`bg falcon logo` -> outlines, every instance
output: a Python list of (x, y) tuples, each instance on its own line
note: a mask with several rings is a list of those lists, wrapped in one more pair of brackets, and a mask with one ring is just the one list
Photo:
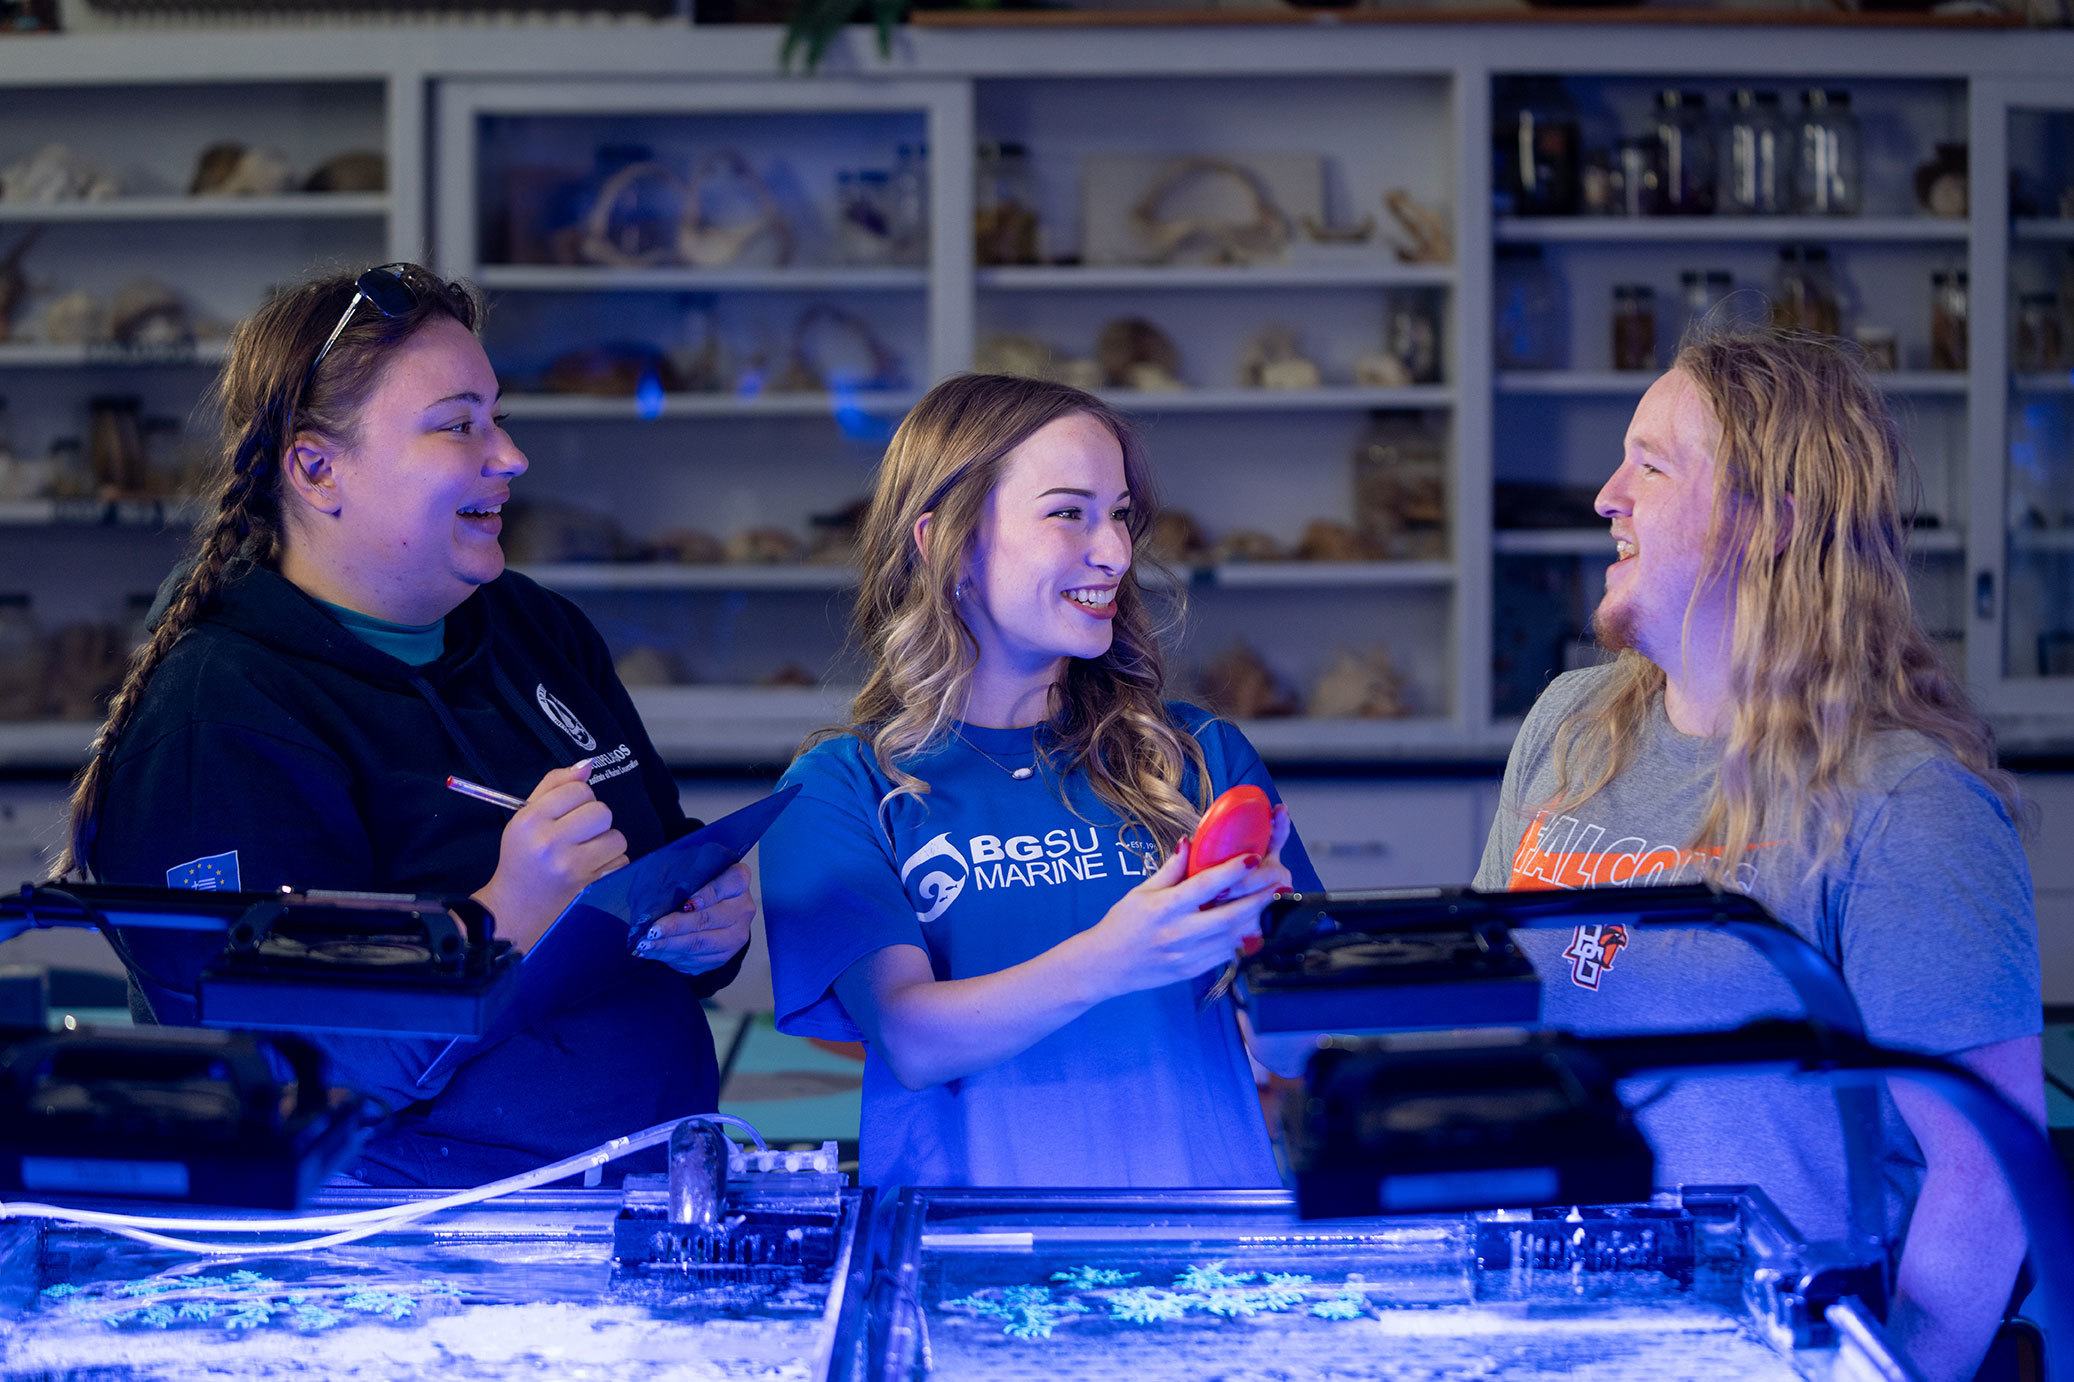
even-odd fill
[(567, 706), (545, 688), (543, 684), (536, 687), (536, 700), (541, 710), (554, 725), (572, 738), (582, 750), (588, 752), (597, 749), (597, 740)]
[(928, 911), (917, 911), (918, 920), (926, 924), (941, 917), (963, 891), (970, 876), (970, 866), (945, 832), (935, 837), (909, 857), (901, 867), (903, 885), (909, 887), (911, 896), (928, 905)]

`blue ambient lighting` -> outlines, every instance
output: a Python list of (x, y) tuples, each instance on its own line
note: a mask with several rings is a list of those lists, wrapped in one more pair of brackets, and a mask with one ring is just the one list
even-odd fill
[(653, 372), (644, 373), (637, 386), (635, 395), (636, 415), (643, 420), (656, 420), (663, 412), (665, 392), (659, 377)]

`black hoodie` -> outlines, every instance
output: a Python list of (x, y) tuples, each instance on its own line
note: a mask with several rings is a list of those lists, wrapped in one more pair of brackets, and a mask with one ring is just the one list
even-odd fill
[[(476, 591), (447, 619), (444, 655), (416, 669), (369, 646), (278, 573), (260, 567), (239, 573), (151, 677), (141, 709), (118, 744), (88, 864), (100, 881), (156, 885), (211, 878), (217, 887), (342, 889), (468, 895), (493, 875), (508, 811), (447, 790), (449, 773), (525, 797), (547, 771), (592, 756), (592, 784), (636, 857), (688, 830), (672, 779), (647, 736), (597, 631), (570, 602), (511, 572)], [(332, 1057), (335, 1082), (381, 1099), (397, 1114), (369, 1144), (354, 1174), (375, 1184), (466, 1185), (528, 1169), (663, 1120), (716, 1107), (717, 1061), (699, 999), (732, 981), (742, 958), (696, 979), (630, 956), (613, 987), (487, 1047), (435, 1086), (417, 1082), (442, 1042), (317, 1036)], [(193, 979), (221, 942), (135, 930), (124, 936), (145, 976), (139, 986), (159, 1022), (193, 1022)]]

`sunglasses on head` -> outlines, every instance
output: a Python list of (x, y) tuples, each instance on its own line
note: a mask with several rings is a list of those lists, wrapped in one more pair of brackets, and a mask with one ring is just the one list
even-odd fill
[(303, 389), (307, 389), (317, 370), (363, 302), (370, 303), (385, 319), (407, 315), (417, 304), (419, 295), (406, 276), (413, 266), (402, 263), (393, 263), (364, 271), (355, 281), (355, 291), (334, 327), (313, 359), (303, 381)]
[[(370, 304), (382, 317), (391, 319), (408, 315), (418, 303), (420, 294), (407, 277), (415, 267), (406, 263), (394, 263), (365, 270), (355, 279), (355, 290), (347, 305), (304, 373), (293, 400), (305, 396), (319, 368), (362, 304)], [(246, 449), (238, 458), (236, 468), (241, 473), (257, 465), (257, 449), (268, 439), (262, 434), (252, 438)]]

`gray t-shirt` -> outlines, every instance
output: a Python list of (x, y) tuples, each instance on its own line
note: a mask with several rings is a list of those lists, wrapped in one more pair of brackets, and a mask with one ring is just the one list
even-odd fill
[[(1940, 1056), (2038, 1033), (2043, 1025), (2032, 887), (2017, 829), (1987, 785), (1919, 734), (1889, 731), (1873, 738), (1857, 775), (1857, 802), (1842, 849), (1809, 877), (1809, 850), (1791, 841), (1760, 840), (1730, 881), (1815, 945), (1844, 976), (1874, 1042)], [(1678, 733), (1657, 702), (1628, 769), (1583, 806), (1552, 816), (1539, 808), (1555, 795), (1552, 748), (1556, 730), (1611, 673), (1598, 667), (1560, 676), (1539, 698), (1515, 742), (1476, 885), (1486, 890), (1700, 882), (1708, 859), (1689, 850), (1717, 770), (1719, 742)], [(1642, 1082), (1623, 1092), (1657, 1153), (1659, 1184), (1754, 1183), (1765, 1189), (1806, 1237), (1839, 1237), (1848, 1230), (1844, 1141), (1836, 1094), (1820, 1081), (1776, 1075), (1709, 1075)], [(1801, 1015), (1793, 990), (1756, 952), (1735, 939), (1694, 930), (1594, 927), (1517, 934), (1542, 977), (1544, 1023), (1586, 1035), (1728, 1028), (1759, 1017)], [(1880, 1091), (1878, 1135), (1887, 1241), (1897, 1245), (1921, 1184), (1923, 1156), (1889, 1097)]]

